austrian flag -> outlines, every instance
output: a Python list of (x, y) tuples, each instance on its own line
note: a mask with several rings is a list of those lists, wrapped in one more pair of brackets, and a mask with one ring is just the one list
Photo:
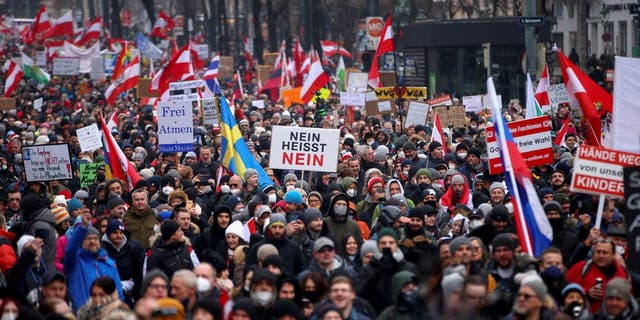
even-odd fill
[(7, 60), (4, 65), (3, 69), (6, 73), (5, 74), (6, 81), (5, 79), (4, 96), (5, 98), (9, 98), (11, 94), (17, 86), (23, 75), (23, 71), (17, 63), (12, 60)]

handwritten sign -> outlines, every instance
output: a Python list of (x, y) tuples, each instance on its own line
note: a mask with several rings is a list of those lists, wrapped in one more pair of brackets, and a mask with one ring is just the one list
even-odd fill
[(357, 106), (364, 106), (365, 104), (365, 93), (349, 92), (340, 92), (340, 104), (342, 105)]
[(79, 163), (79, 175), (80, 183), (81, 187), (87, 187), (96, 180), (96, 176), (97, 170), (99, 166), (104, 165), (101, 163)]
[(440, 106), (432, 108), (433, 112), (438, 112), (442, 123), (442, 127), (453, 127), (457, 128), (464, 127), (465, 123), (466, 112), (464, 106)]
[(33, 105), (34, 109), (38, 111), (38, 112), (42, 112), (43, 99), (42, 97), (37, 99), (36, 98), (33, 102)]
[(316, 171), (331, 172), (335, 172), (337, 167), (338, 144), (335, 142), (339, 140), (339, 130), (335, 129), (326, 129), (280, 126), (274, 126), (271, 143), (269, 167), (271, 168)]
[(68, 144), (53, 144), (49, 145), (28, 146), (22, 147), (22, 152), (27, 182), (63, 180), (68, 180), (73, 179), (73, 173), (69, 148)]
[(463, 105), (464, 105), (467, 112), (472, 112), (476, 113), (482, 111), (483, 107), (482, 99), (482, 95), (475, 95), (471, 96), (464, 96), (462, 99)]
[(347, 79), (347, 92), (359, 92), (366, 91), (367, 87), (368, 73), (358, 72), (348, 72)]
[(254, 107), (255, 107), (259, 109), (265, 109), (264, 100), (252, 100), (251, 104), (253, 108)]
[(192, 102), (184, 100), (178, 101), (162, 101), (158, 102), (158, 139), (160, 152), (183, 152), (192, 151), (194, 147), (193, 114), (193, 109)]
[(198, 88), (204, 88), (205, 83), (201, 80), (192, 80), (194, 81), (171, 82), (169, 84), (170, 100), (180, 100), (197, 101), (201, 98), (198, 93)]
[(83, 152), (89, 152), (102, 147), (102, 137), (101, 133), (96, 124), (94, 124), (81, 128), (76, 131), (81, 150)]
[(0, 110), (11, 110), (16, 108), (16, 99), (14, 98), (0, 98)]
[(549, 99), (550, 105), (555, 107), (562, 103), (568, 103), (569, 101), (569, 97), (567, 93), (566, 88), (564, 84), (555, 84), (557, 85), (553, 85), (549, 86), (547, 90)]
[(378, 99), (395, 99), (399, 98), (406, 99), (425, 99), (427, 96), (427, 87), (383, 87), (381, 88), (375, 88), (375, 94)]
[(422, 125), (426, 124), (427, 115), (429, 111), (430, 105), (426, 103), (417, 102), (415, 101), (411, 101), (407, 113), (405, 123), (405, 127), (409, 127), (413, 125)]
[(213, 99), (204, 99), (200, 100), (201, 110), (203, 122), (204, 124), (215, 125), (219, 124), (218, 118), (217, 105), (216, 100), (212, 98)]
[(80, 58), (76, 57), (58, 57), (53, 59), (53, 75), (78, 75), (80, 71)]

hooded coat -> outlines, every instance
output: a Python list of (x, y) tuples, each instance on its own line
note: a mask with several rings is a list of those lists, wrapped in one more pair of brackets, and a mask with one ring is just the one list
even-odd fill
[(336, 215), (333, 208), (336, 202), (340, 200), (343, 200), (349, 203), (349, 201), (346, 195), (341, 193), (334, 196), (330, 201), (326, 216), (324, 219), (324, 223), (329, 231), (329, 233), (335, 237), (335, 239), (343, 239), (347, 235), (353, 235), (360, 244), (363, 241), (362, 234), (357, 222), (350, 218), (349, 220), (348, 213), (343, 216)]
[(35, 235), (37, 230), (44, 230), (45, 234), (47, 238), (43, 246), (42, 258), (49, 270), (55, 270), (56, 231), (55, 228), (55, 218), (48, 207), (48, 200), (38, 195), (32, 194), (22, 198), (21, 205), (26, 222), (25, 233), (31, 235)]
[(154, 235), (154, 228), (157, 222), (152, 209), (148, 205), (141, 213), (132, 205), (127, 211), (124, 217), (123, 222), (130, 233), (132, 239), (137, 241), (145, 248), (151, 248), (150, 238)]
[[(225, 205), (220, 205), (215, 208), (212, 214), (212, 222), (211, 226), (205, 229), (197, 238), (194, 244), (194, 249), (200, 261), (212, 263), (211, 264), (219, 271), (226, 269), (227, 245), (225, 233), (225, 229), (218, 225), (217, 219), (218, 215), (223, 212), (227, 212), (231, 216), (233, 211)], [(220, 269), (223, 265), (225, 269)]]
[(118, 273), (120, 276), (121, 280), (133, 280), (134, 286), (131, 292), (132, 292), (135, 297), (140, 291), (140, 286), (142, 282), (143, 267), (145, 256), (145, 252), (142, 246), (137, 240), (129, 239), (125, 236), (119, 246), (114, 245), (105, 233), (102, 237), (102, 246), (109, 256), (111, 258), (116, 262)]
[(404, 285), (412, 281), (415, 281), (416, 276), (412, 272), (406, 271), (401, 271), (395, 274), (394, 274), (391, 280), (392, 284), (392, 305), (383, 310), (377, 319), (384, 320), (404, 320), (421, 319), (417, 312), (416, 307), (407, 304), (406, 301), (399, 299), (400, 294)]

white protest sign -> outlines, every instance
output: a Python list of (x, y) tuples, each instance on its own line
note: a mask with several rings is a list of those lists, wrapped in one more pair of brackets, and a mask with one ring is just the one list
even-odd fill
[(35, 62), (38, 67), (46, 67), (47, 63), (46, 58), (46, 52), (44, 51), (37, 51), (35, 57)]
[(567, 93), (566, 88), (564, 84), (555, 84), (557, 85), (552, 85), (547, 88), (549, 100), (551, 106), (557, 106), (562, 103), (568, 103), (569, 101), (569, 97)]
[(338, 129), (325, 129), (283, 126), (274, 126), (272, 130), (271, 149), (269, 167), (279, 169), (316, 171), (327, 172), (335, 172), (337, 168), (338, 144), (340, 134)]
[(382, 101), (377, 103), (379, 112), (387, 112), (392, 111), (391, 104), (391, 102), (389, 101)]
[(405, 124), (404, 123), (405, 128), (409, 127), (413, 125), (422, 125), (426, 124), (427, 115), (429, 111), (430, 106), (429, 104), (415, 101), (410, 101), (406, 117)]
[(216, 100), (212, 98), (210, 99), (204, 99), (200, 100), (201, 105), (203, 124), (215, 125), (219, 124), (217, 111), (216, 104)]
[(205, 82), (201, 80), (194, 80), (192, 81), (172, 82), (169, 84), (170, 98), (172, 100), (181, 100), (198, 101), (200, 98), (197, 91), (199, 86), (203, 90)]
[(618, 198), (624, 198), (623, 167), (640, 167), (640, 154), (637, 154), (592, 146), (584, 144), (576, 151), (576, 157), (574, 163), (572, 179), (570, 187), (570, 191), (580, 192), (599, 195), (603, 194)]
[[(490, 104), (490, 100), (488, 96), (487, 95), (483, 95), (485, 96), (482, 96), (482, 108), (491, 110), (492, 106)], [(503, 104), (501, 95), (499, 95), (498, 94), (497, 99), (499, 103), (499, 107), (502, 108)]]
[(92, 80), (97, 80), (101, 79), (105, 77), (104, 68), (104, 58), (102, 57), (93, 57), (91, 60), (91, 69), (90, 76)]
[(349, 72), (347, 80), (347, 92), (359, 92), (366, 91), (367, 87), (368, 73), (356, 72)]
[[(630, 58), (617, 56), (615, 58), (616, 76), (614, 81), (613, 108), (611, 127), (612, 135), (612, 149), (631, 152), (640, 152), (640, 126), (637, 125), (640, 121), (640, 108), (637, 102), (637, 96), (640, 91), (640, 81), (637, 81), (637, 75), (640, 74), (640, 59), (636, 58)], [(604, 143), (609, 139), (604, 139)]]
[(55, 144), (49, 145), (28, 146), (22, 147), (22, 153), (24, 164), (27, 183), (28, 182), (62, 180), (68, 180), (73, 179), (73, 173), (69, 148), (68, 144)]
[(38, 112), (42, 112), (43, 98), (38, 98), (33, 101), (33, 105), (34, 109), (38, 111)]
[(102, 147), (102, 137), (101, 133), (96, 124), (94, 124), (81, 128), (76, 131), (81, 150), (83, 152), (89, 152)]
[(253, 100), (251, 103), (252, 107), (255, 107), (259, 109), (265, 109), (264, 100)]
[(471, 96), (464, 96), (462, 99), (462, 103), (465, 107), (466, 112), (472, 112), (476, 113), (482, 111), (483, 107), (482, 99), (482, 95), (475, 95)]
[(106, 52), (101, 55), (103, 55), (104, 69), (104, 73), (107, 75), (112, 75), (113, 71), (115, 67), (116, 60), (119, 54), (120, 53), (110, 52)]
[(78, 75), (80, 71), (80, 58), (76, 57), (58, 57), (53, 59), (53, 75)]
[(364, 106), (365, 104), (365, 93), (347, 92), (340, 92), (340, 104), (346, 106)]
[(160, 152), (183, 152), (192, 151), (194, 147), (193, 114), (192, 102), (184, 100), (178, 101), (158, 101), (158, 139)]
[(197, 53), (198, 57), (203, 60), (205, 60), (209, 58), (209, 48), (208, 44), (201, 44), (197, 45), (194, 45), (193, 48)]

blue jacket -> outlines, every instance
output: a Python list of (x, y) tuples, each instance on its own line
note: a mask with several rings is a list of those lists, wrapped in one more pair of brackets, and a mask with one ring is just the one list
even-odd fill
[(64, 266), (68, 281), (69, 291), (73, 300), (73, 306), (75, 310), (84, 305), (90, 296), (90, 289), (92, 284), (95, 279), (102, 276), (106, 276), (111, 278), (115, 281), (120, 299), (124, 298), (121, 285), (121, 281), (117, 269), (115, 262), (110, 258), (105, 250), (101, 248), (96, 255), (82, 248), (82, 243), (89, 229), (81, 224), (75, 228), (65, 250), (64, 261)]

